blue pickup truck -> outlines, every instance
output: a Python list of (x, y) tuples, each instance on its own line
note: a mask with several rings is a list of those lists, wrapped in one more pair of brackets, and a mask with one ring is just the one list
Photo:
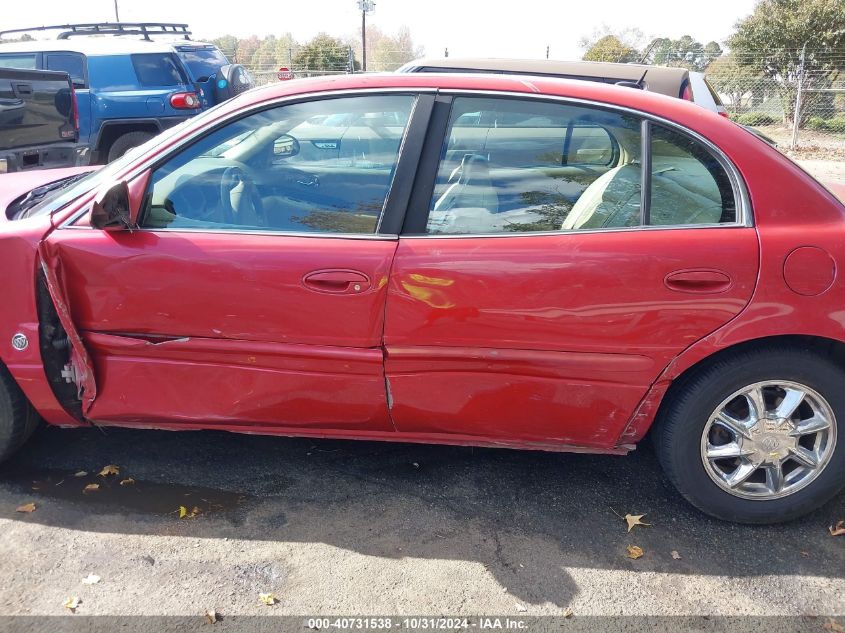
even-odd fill
[[(214, 44), (192, 41), (186, 24), (162, 23), (97, 23), (93, 24), (75, 24), (0, 31), (0, 67), (64, 71), (72, 77), (77, 99), (79, 123), (79, 142), (88, 147), (89, 162), (93, 164), (111, 161), (165, 129), (251, 87), (253, 83), (249, 74), (241, 65), (231, 64)], [(59, 30), (57, 39), (3, 42), (3, 38), (20, 34)]]

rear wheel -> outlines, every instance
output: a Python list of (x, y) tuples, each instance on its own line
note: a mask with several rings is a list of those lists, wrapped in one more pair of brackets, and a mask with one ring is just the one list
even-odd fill
[(0, 365), (0, 461), (7, 459), (30, 437), (39, 424), (40, 419), (6, 368)]
[(717, 518), (750, 523), (769, 523), (793, 519), (814, 509), (831, 499), (845, 485), (845, 438), (840, 437), (845, 416), (845, 372), (830, 361), (807, 349), (764, 349), (740, 353), (718, 361), (694, 373), (679, 385), (654, 428), (655, 448), (668, 477), (693, 505)]
[(124, 134), (116, 139), (112, 144), (108, 153), (108, 163), (124, 155), (130, 149), (146, 142), (154, 136), (150, 133), (141, 131), (137, 131)]

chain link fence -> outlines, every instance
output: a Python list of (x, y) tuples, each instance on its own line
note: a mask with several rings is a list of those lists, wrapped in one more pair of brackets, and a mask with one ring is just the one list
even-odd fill
[[(742, 124), (756, 128), (775, 141), (780, 149), (809, 157), (845, 160), (845, 75), (837, 69), (845, 66), (845, 53), (826, 52), (822, 54), (805, 51), (804, 58), (812, 61), (814, 66), (823, 68), (803, 68), (800, 62), (790, 75), (773, 77), (750, 73), (745, 67), (728, 58), (718, 60), (707, 69), (708, 81), (719, 94), (732, 119)], [(801, 60), (801, 50), (791, 54)]]
[[(281, 43), (272, 50), (249, 51), (220, 48), (230, 61), (244, 65), (250, 72), (259, 86), (279, 81), (279, 68), (287, 68), (295, 78), (313, 77), (344, 74), (355, 72), (364, 72), (362, 65), (363, 55), (360, 45), (326, 46), (315, 48), (298, 44)], [(391, 72), (418, 56), (418, 51), (377, 46), (373, 50), (367, 49), (367, 65), (366, 72)]]
[[(733, 120), (757, 129), (774, 141), (781, 150), (795, 152), (803, 156), (845, 161), (845, 71), (845, 51), (808, 51), (799, 51), (767, 51), (758, 53), (756, 58), (739, 60), (730, 52), (718, 58), (705, 69), (708, 80), (720, 97)], [(259, 85), (277, 82), (280, 68), (286, 68), (297, 78), (363, 72), (360, 41), (357, 45), (309, 46), (278, 39), (268, 47), (266, 43), (258, 43), (254, 49), (240, 45), (235, 49), (220, 46), (228, 58), (247, 67)], [(377, 46), (367, 49), (367, 72), (390, 72), (419, 55), (419, 51)], [(795, 64), (785, 76), (771, 72), (752, 72), (750, 68), (762, 68), (779, 53), (794, 60), (804, 59), (807, 65)]]

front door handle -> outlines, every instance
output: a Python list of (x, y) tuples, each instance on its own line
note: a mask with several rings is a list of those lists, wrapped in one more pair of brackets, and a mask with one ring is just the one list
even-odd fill
[(303, 278), (303, 285), (310, 290), (318, 292), (333, 294), (359, 294), (367, 290), (370, 286), (370, 279), (363, 273), (358, 271), (342, 269), (325, 269), (308, 273)]
[(709, 294), (725, 292), (732, 286), (732, 279), (728, 274), (722, 271), (713, 269), (690, 269), (675, 271), (667, 275), (664, 280), (664, 284), (671, 290), (682, 292), (702, 294)]

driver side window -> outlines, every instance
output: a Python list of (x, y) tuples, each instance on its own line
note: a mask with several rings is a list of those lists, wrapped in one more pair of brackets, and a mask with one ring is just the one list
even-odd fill
[(281, 106), (250, 115), (215, 130), (157, 168), (152, 175), (140, 226), (152, 229), (199, 229), (372, 234), (376, 229), (394, 174), (402, 142), (415, 98), (410, 95), (374, 95), (328, 99)]

